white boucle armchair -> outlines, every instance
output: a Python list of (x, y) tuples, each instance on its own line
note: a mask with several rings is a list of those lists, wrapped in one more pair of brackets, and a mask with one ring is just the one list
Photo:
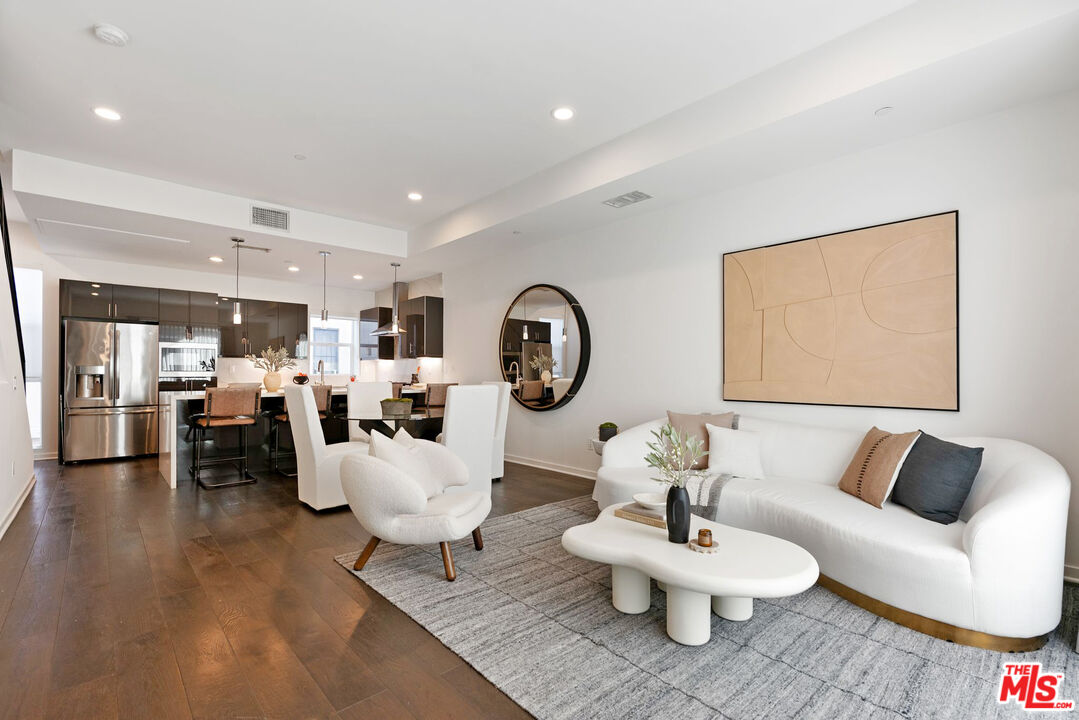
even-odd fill
[(412, 440), (428, 471), (426, 477), (415, 478), (379, 457), (358, 454), (347, 457), (342, 464), (341, 485), (348, 503), (359, 523), (372, 537), (354, 564), (354, 570), (362, 570), (381, 540), (398, 544), (421, 544), (438, 543), (441, 547), (447, 580), (455, 581), (456, 573), (449, 542), (472, 535), (476, 551), (484, 549), (480, 526), (491, 510), (491, 494), (465, 490), (447, 494), (445, 489), (469, 484), (469, 472), (464, 462), (438, 443), (417, 439)]

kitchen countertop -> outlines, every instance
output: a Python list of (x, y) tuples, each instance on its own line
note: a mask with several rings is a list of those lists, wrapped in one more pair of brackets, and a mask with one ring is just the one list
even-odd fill
[[(186, 399), (201, 399), (205, 397), (205, 390), (199, 390), (197, 391), (159, 391), (159, 404), (167, 403), (173, 400)], [(273, 392), (262, 390), (262, 397), (284, 397), (283, 389)], [(347, 387), (343, 386), (333, 386), (332, 395), (342, 395), (347, 394)]]

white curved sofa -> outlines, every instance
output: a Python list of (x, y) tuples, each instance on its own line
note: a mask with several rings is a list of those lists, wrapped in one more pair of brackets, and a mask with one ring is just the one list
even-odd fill
[[(947, 438), (962, 445), (985, 447), (981, 468), (958, 521), (947, 526), (921, 518), (907, 508), (887, 501), (880, 510), (840, 490), (837, 484), (863, 437), (863, 432), (821, 428), (741, 416), (738, 430), (760, 433), (764, 479), (731, 478), (720, 492), (717, 521), (766, 533), (800, 544), (818, 560), (823, 584), (868, 609), (919, 630), (962, 643), (997, 649), (1026, 649), (1039, 646), (1059, 622), (1061, 615), (1065, 535), (1071, 481), (1059, 463), (1043, 452), (1022, 442), (993, 438)], [(600, 508), (631, 500), (635, 492), (656, 491), (655, 472), (644, 465), (645, 444), (666, 419), (659, 419), (628, 429), (606, 443), (593, 495)]]

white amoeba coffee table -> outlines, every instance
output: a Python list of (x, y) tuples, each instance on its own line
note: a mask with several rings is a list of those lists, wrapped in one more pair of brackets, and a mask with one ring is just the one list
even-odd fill
[(614, 607), (624, 613), (635, 614), (647, 611), (650, 606), (650, 577), (663, 584), (667, 594), (667, 633), (674, 641), (687, 645), (702, 645), (710, 639), (711, 611), (728, 620), (745, 621), (753, 615), (753, 598), (790, 596), (806, 590), (816, 582), (820, 570), (815, 560), (805, 549), (780, 538), (727, 526), (692, 515), (690, 537), (695, 538), (700, 528), (709, 528), (720, 551), (709, 555), (693, 552), (688, 546), (668, 542), (666, 530), (616, 517), (612, 514), (619, 504), (605, 509), (595, 521), (566, 530), (562, 537), (562, 546), (571, 554), (612, 566), (612, 599)]

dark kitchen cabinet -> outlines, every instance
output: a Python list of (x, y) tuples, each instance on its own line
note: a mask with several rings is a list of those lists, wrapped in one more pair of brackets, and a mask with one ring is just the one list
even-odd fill
[(218, 325), (219, 309), (219, 303), (218, 296), (213, 293), (191, 292), (189, 303), (189, 324), (199, 326), (214, 326)]
[(60, 316), (94, 319), (112, 319), (112, 286), (107, 284), (61, 279), (60, 284)]
[[(159, 320), (160, 324), (181, 325), (190, 325), (190, 293), (186, 291), (169, 289), (161, 289), (159, 300)], [(212, 324), (216, 325), (217, 319), (215, 312)]]
[(274, 347), (275, 349), (284, 343), (278, 332), (278, 314), (279, 304), (275, 301), (253, 300), (246, 300), (246, 323), (248, 343), (251, 353), (257, 355), (268, 347)]
[(411, 299), (399, 305), (399, 321), (404, 323), (406, 332), (401, 341), (403, 348), (399, 356), (408, 358), (431, 357), (443, 357), (443, 298), (426, 296)]
[(248, 345), (246, 301), (240, 300), (240, 309), (242, 321), (239, 325), (233, 323), (234, 299), (230, 298), (226, 300), (219, 300), (218, 311), (218, 323), (221, 333), (221, 340), (220, 357), (243, 357), (249, 353)]
[(377, 336), (372, 333), (383, 325), (389, 325), (392, 321), (392, 309), (388, 307), (376, 307), (363, 310), (360, 314), (360, 360), (385, 359), (394, 359), (396, 342), (394, 336)]
[(295, 358), (306, 358), (307, 354), (308, 312), (308, 306), (304, 304), (280, 303), (278, 309), (278, 336), (280, 340), (280, 345), (288, 350), (290, 355)]
[(148, 322), (157, 322), (159, 315), (159, 290), (154, 288), (120, 285), (114, 285), (112, 295), (112, 311), (114, 319), (131, 321)]

